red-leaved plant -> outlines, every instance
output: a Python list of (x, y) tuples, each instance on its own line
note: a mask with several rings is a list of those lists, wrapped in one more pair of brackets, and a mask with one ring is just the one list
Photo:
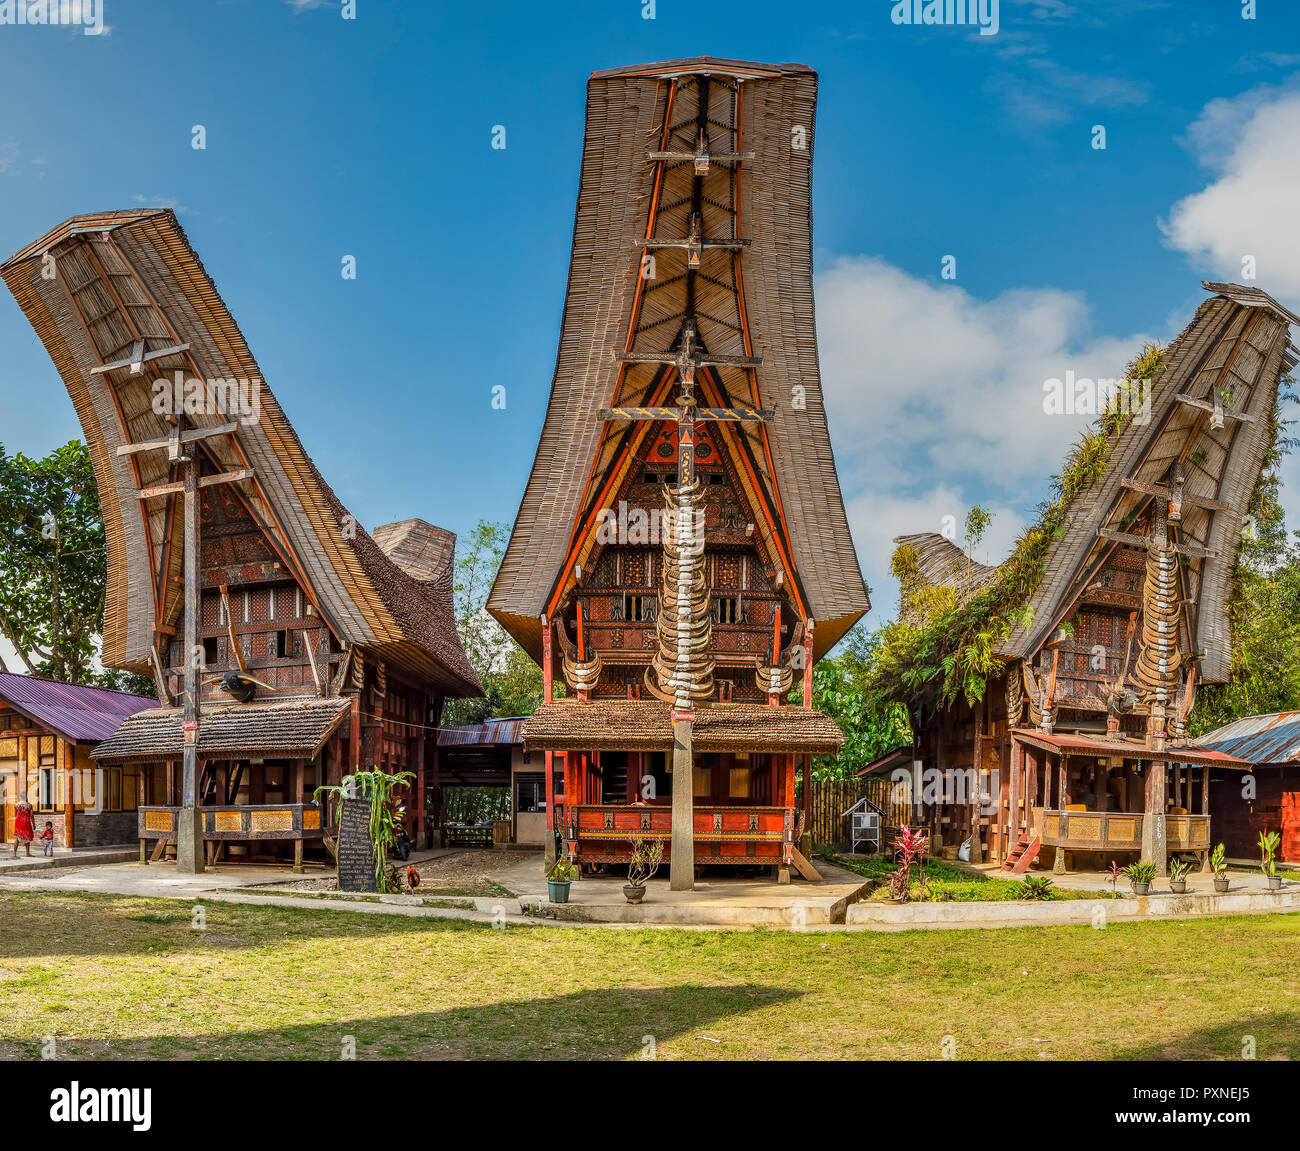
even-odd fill
[(1118, 879), (1122, 876), (1124, 869), (1114, 860), (1112, 860), (1109, 867), (1110, 877), (1110, 881), (1112, 885), (1113, 892), (1116, 887)]
[[(902, 825), (893, 843), (899, 867), (889, 876), (891, 897), (905, 901), (910, 898), (911, 873), (922, 858), (926, 847), (926, 836), (919, 831), (915, 831), (906, 825)], [(919, 871), (921, 885), (924, 887), (924, 873)]]

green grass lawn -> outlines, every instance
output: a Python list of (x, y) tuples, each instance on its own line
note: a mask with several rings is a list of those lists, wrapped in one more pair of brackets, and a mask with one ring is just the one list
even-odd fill
[[(930, 860), (924, 864), (925, 892), (915, 880), (910, 889), (913, 899), (930, 898), (960, 902), (1017, 900), (1024, 898), (1025, 886), (1021, 880), (972, 873), (943, 860)], [(876, 902), (888, 896), (888, 877), (898, 866), (890, 855), (878, 855), (856, 858), (835, 854), (832, 862), (881, 884), (867, 898)], [(1055, 887), (1050, 888), (1046, 898), (1052, 900), (1086, 899), (1093, 901), (1115, 897), (1099, 876), (1097, 890), (1092, 891)]]
[(1300, 913), (1110, 926), (894, 933), (642, 930), (487, 925), (313, 909), (205, 903), (206, 931), (192, 930), (190, 903), (25, 891), (0, 894), (0, 1058), (37, 1058), (43, 1036), (55, 1036), (59, 1057), (335, 1059), (353, 1035), (358, 1059), (464, 1057), (634, 1059), (653, 1035), (658, 1058), (939, 1058), (945, 1036), (955, 1037), (957, 1058), (1239, 1058), (1245, 1035), (1254, 1035), (1260, 1059), (1300, 1057), (1300, 993), (1293, 974), (1300, 938)]

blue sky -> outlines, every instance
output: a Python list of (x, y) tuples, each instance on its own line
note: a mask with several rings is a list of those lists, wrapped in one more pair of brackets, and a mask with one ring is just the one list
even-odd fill
[[(481, 518), (512, 520), (526, 478), (550, 386), (566, 277), (588, 73), (616, 65), (703, 54), (811, 64), (822, 75), (813, 172), (818, 321), (832, 431), (862, 566), (875, 592), (874, 623), (893, 613), (896, 593), (887, 575), (890, 536), (931, 529), (980, 500), (998, 513), (980, 558), (998, 559), (1045, 492), (1048, 476), (1085, 420), (1042, 414), (1042, 381), (1065, 374), (1116, 376), (1143, 338), (1169, 339), (1192, 316), (1204, 277), (1240, 279), (1241, 255), (1257, 257), (1258, 285), (1299, 306), (1300, 11), (1280, 0), (1261, 0), (1256, 18), (1244, 21), (1240, 1), (1001, 0), (998, 35), (981, 37), (968, 28), (895, 26), (889, 0), (793, 4), (756, 0), (657, 0), (650, 20), (643, 0), (454, 4), (358, 0), (355, 20), (342, 20), (337, 0), (103, 0), (107, 33), (0, 24), (0, 236), (4, 257), (73, 213), (158, 204), (174, 206), (277, 394), (327, 478), (366, 526), (417, 514), (463, 533)], [(0, 301), (0, 437), (7, 450), (42, 453), (80, 432), (65, 390), (19, 309), (6, 293)], [(506, 410), (491, 409), (493, 385), (507, 386)], [(356, 256), (356, 281), (340, 278), (343, 256)], [(490, 148), (493, 126), (506, 126), (506, 149)], [(943, 257), (956, 257), (956, 280), (940, 278)], [(206, 150), (190, 147), (195, 124), (206, 129)], [(1092, 147), (1095, 125), (1106, 128), (1106, 149)]]

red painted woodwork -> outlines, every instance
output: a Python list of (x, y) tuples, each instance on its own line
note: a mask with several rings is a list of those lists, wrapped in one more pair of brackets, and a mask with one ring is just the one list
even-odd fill
[[(796, 809), (788, 807), (735, 806), (731, 807), (695, 807), (693, 814), (696, 865), (716, 864), (774, 866), (780, 864), (786, 848), (792, 841)], [(663, 842), (665, 860), (670, 854), (672, 812), (669, 806), (631, 805), (574, 805), (566, 809), (566, 838), (576, 860), (583, 863), (628, 862), (634, 839)]]

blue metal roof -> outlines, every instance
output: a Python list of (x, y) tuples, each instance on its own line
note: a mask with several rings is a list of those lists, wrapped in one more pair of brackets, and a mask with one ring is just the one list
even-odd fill
[(1232, 722), (1194, 740), (1196, 746), (1234, 756), (1254, 764), (1271, 764), (1300, 760), (1300, 711), (1289, 711), (1265, 715), (1245, 717)]

